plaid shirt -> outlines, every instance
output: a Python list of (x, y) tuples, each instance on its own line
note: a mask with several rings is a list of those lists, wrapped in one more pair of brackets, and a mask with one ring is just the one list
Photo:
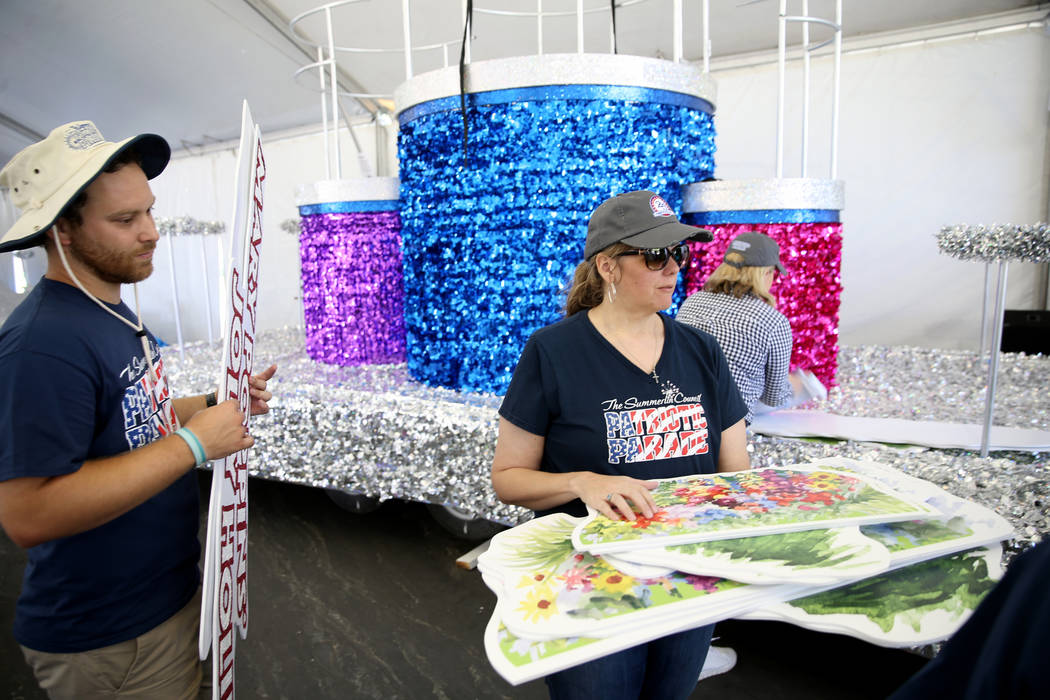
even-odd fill
[(748, 409), (746, 424), (752, 423), (754, 404), (759, 400), (772, 407), (786, 404), (794, 396), (788, 378), (792, 346), (792, 335), (789, 322), (783, 314), (753, 295), (736, 298), (731, 295), (699, 291), (690, 296), (683, 304), (676, 315), (677, 320), (711, 334), (716, 338), (724, 353), (739, 391)]

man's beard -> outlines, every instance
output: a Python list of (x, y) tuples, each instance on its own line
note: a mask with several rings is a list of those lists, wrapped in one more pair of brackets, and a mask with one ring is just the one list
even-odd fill
[(128, 284), (139, 282), (150, 276), (153, 270), (152, 260), (146, 262), (138, 259), (137, 256), (156, 248), (155, 243), (151, 243), (131, 253), (123, 252), (101, 245), (84, 241), (75, 235), (71, 239), (70, 250), (73, 255), (98, 278), (107, 283)]

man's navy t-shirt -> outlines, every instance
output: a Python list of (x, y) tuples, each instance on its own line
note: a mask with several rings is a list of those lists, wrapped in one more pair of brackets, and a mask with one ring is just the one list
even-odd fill
[[(101, 309), (78, 288), (43, 278), (0, 328), (0, 482), (21, 477), (52, 477), (76, 472), (86, 460), (119, 454), (161, 438), (175, 419), (155, 338), (148, 336), (157, 376), (151, 384), (142, 345), (133, 330)], [(17, 602), (14, 629), (16, 639), (26, 647), (52, 653), (79, 652), (129, 640), (155, 627), (188, 604), (199, 584), (198, 491), (196, 475), (191, 471), (159, 494), (114, 520), (82, 533), (29, 548), (22, 592)], [(130, 320), (135, 317), (124, 303), (107, 306)]]
[[(587, 312), (580, 312), (535, 332), (526, 344), (500, 409), (500, 415), (523, 430), (546, 438), (540, 468), (549, 472), (587, 471), (645, 479), (668, 478), (716, 471), (721, 432), (743, 418), (747, 411), (739, 395), (722, 352), (712, 336), (660, 315), (664, 325), (664, 346), (655, 369), (658, 381), (640, 369), (612, 346), (590, 322)], [(537, 512), (537, 516), (559, 511), (581, 516), (587, 511), (578, 498), (557, 508)]]

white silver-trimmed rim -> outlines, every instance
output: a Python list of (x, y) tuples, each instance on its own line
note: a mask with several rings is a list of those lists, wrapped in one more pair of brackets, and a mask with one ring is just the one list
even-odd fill
[[(545, 54), (479, 61), (468, 64), (465, 83), (466, 91), (471, 94), (496, 90), (555, 85), (601, 85), (639, 87), (671, 91), (703, 99), (714, 105), (717, 91), (714, 80), (695, 65), (644, 57), (613, 54)], [(400, 113), (416, 105), (461, 94), (458, 65), (419, 74), (399, 85), (394, 92), (395, 112)]]
[(400, 198), (399, 177), (373, 177), (371, 178), (357, 178), (333, 180), (324, 180), (308, 184), (299, 185), (296, 189), (295, 206), (348, 201), (379, 201), (390, 200), (395, 201)]
[(720, 211), (738, 211), (780, 209), (808, 209), (841, 211), (845, 208), (844, 181), (810, 178), (770, 178), (765, 179), (717, 180), (690, 184), (683, 187), (683, 212), (690, 213)]

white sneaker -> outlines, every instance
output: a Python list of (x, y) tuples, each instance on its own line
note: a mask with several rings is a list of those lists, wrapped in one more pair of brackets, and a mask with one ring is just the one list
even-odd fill
[(698, 679), (698, 683), (706, 678), (728, 672), (735, 666), (737, 659), (737, 654), (733, 649), (726, 647), (722, 647), (710, 646), (703, 667)]

